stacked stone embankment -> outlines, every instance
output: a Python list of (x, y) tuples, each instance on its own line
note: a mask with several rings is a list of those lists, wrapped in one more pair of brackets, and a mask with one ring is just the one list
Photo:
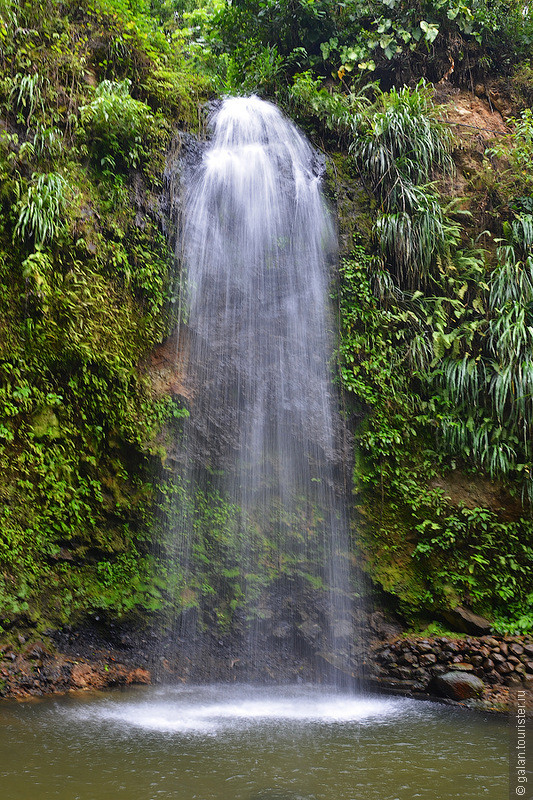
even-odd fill
[(419, 637), (400, 638), (376, 645), (372, 652), (370, 669), (372, 681), (384, 688), (415, 694), (421, 693), (461, 700), (476, 697), (482, 698), (506, 687), (533, 693), (533, 637), (506, 637), (486, 635), (478, 637), (468, 636), (460, 638), (442, 637), (423, 638)]

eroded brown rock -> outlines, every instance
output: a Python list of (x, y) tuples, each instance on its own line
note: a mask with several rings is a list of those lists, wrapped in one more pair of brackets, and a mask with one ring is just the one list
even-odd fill
[(185, 377), (188, 354), (188, 344), (186, 327), (182, 326), (179, 333), (177, 329), (161, 344), (154, 349), (143, 365), (143, 370), (150, 379), (153, 393), (157, 397), (171, 396), (191, 400), (191, 389), (186, 384)]
[(138, 667), (130, 667), (117, 663), (108, 663), (103, 660), (93, 661), (83, 660), (74, 660), (58, 653), (53, 654), (41, 642), (28, 646), (12, 660), (4, 654), (0, 655), (0, 697), (24, 698), (71, 691), (99, 690), (120, 685), (147, 684), (151, 683), (151, 673), (146, 669)]

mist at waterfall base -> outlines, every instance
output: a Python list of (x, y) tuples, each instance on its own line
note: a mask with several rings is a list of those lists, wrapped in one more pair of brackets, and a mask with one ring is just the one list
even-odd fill
[(169, 535), (171, 558), (179, 565), (178, 594), (183, 610), (173, 632), (189, 654), (189, 673), (194, 677), (201, 662), (202, 677), (227, 678), (220, 670), (209, 673), (206, 637), (199, 636), (199, 628), (234, 634), (232, 656), (239, 676), (257, 671), (260, 660), (271, 678), (284, 663), (284, 677), (301, 672), (302, 656), (320, 653), (322, 673), (331, 672), (331, 663), (349, 665), (355, 658), (356, 643), (350, 581), (344, 477), (343, 434), (331, 370), (333, 318), (329, 307), (330, 277), (337, 247), (332, 222), (321, 192), (322, 163), (303, 135), (273, 105), (254, 96), (225, 99), (210, 116), (211, 137), (200, 160), (183, 168), (179, 255), (182, 269), (180, 367), (191, 414), (184, 424), (176, 471), (177, 501)]

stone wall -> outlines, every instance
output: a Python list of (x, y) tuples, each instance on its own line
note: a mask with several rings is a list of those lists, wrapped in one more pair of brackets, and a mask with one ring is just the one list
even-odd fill
[(370, 681), (375, 685), (411, 694), (425, 693), (460, 700), (472, 697), (483, 697), (492, 691), (514, 686), (533, 693), (533, 637), (504, 637), (492, 636), (450, 638), (446, 637), (424, 638), (397, 638), (388, 642), (374, 645), (367, 666)]

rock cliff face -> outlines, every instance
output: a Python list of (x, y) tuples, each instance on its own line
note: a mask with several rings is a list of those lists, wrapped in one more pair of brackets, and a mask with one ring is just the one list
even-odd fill
[(338, 660), (320, 650), (320, 627), (318, 623), (302, 624), (300, 658), (295, 660), (293, 650), (283, 646), (291, 632), (287, 625), (273, 624), (269, 635), (277, 647), (263, 647), (252, 663), (234, 656), (240, 645), (234, 637), (217, 638), (206, 633), (191, 651), (190, 642), (168, 639), (155, 646), (155, 637), (145, 632), (132, 633), (125, 628), (94, 626), (49, 634), (40, 640), (18, 641), (14, 646), (2, 646), (0, 653), (0, 697), (11, 698), (41, 697), (49, 694), (110, 688), (139, 684), (181, 682), (185, 680), (201, 683), (207, 679), (223, 681), (288, 682), (316, 679), (327, 674), (341, 685), (443, 701), (465, 703), (497, 711), (506, 711), (517, 692), (523, 692), (529, 714), (533, 714), (533, 637), (467, 636), (459, 638), (398, 636), (399, 626), (378, 611), (366, 618), (362, 645), (363, 658), (350, 669), (347, 660)]
[(154, 396), (161, 398), (168, 396), (185, 401), (191, 401), (190, 390), (185, 383), (184, 376), (188, 355), (188, 348), (186, 336), (186, 326), (182, 326), (180, 330), (176, 329), (143, 360), (141, 368), (149, 378)]
[(102, 650), (98, 653), (91, 653), (88, 658), (81, 655), (65, 654), (59, 652), (48, 643), (37, 640), (17, 648), (4, 645), (0, 650), (0, 697), (21, 699), (80, 690), (93, 690), (138, 684), (147, 684), (151, 682), (151, 672), (145, 668), (118, 663), (109, 651)]
[[(176, 245), (181, 233), (180, 183), (184, 156), (192, 167), (201, 159), (205, 102), (213, 95), (211, 52), (205, 75), (195, 60), (210, 49), (204, 39), (191, 58), (174, 17), (164, 36), (155, 18), (138, 26), (134, 11), (117, 2), (111, 15), (80, 3), (52, 3), (45, 15), (37, 2), (7, 3), (0, 10), (0, 63), (5, 77), (0, 86), (0, 207), (0, 551), (0, 696), (18, 696), (163, 679), (204, 679), (207, 673), (178, 637), (156, 646), (147, 630), (172, 602), (162, 526), (167, 475), (179, 466), (180, 414), (199, 400), (184, 378), (190, 350), (186, 325), (177, 339)], [(371, 481), (357, 453), (354, 538), (359, 540), (356, 561), (363, 566), (373, 586), (363, 591), (374, 605), (396, 610), (403, 624), (445, 618), (450, 626), (472, 625), (472, 609), (489, 614), (494, 597), (505, 607), (512, 581), (487, 591), (494, 553), (475, 551), (476, 541), (513, 523), (513, 537), (502, 535), (501, 542), (518, 543), (515, 552), (500, 551), (513, 582), (528, 558), (517, 472), (506, 483), (478, 475), (467, 458), (442, 460), (434, 448), (432, 464), (408, 461), (426, 437), (434, 439), (447, 404), (440, 398), (422, 436), (412, 425), (411, 384), (405, 402), (408, 411), (395, 428), (395, 397), (388, 397), (379, 411), (389, 424), (368, 438), (377, 466)], [(436, 693), (446, 672), (472, 674), (492, 691), (531, 685), (531, 638), (400, 638), (401, 624), (376, 613), (360, 624), (360, 639), (343, 635), (349, 662), (337, 663), (322, 647), (323, 620), (317, 610), (300, 608), (291, 624), (283, 611), (264, 621), (264, 636), (278, 645), (278, 660), (260, 659), (255, 670), (234, 656), (234, 639), (242, 634), (238, 580), (220, 571), (217, 552), (228, 546), (231, 519), (208, 509), (198, 524), (206, 530), (206, 583), (183, 604), (196, 623), (201, 591), (213, 602), (201, 624), (204, 653), (221, 679), (315, 676), (322, 661), (347, 676), (401, 691)], [(524, 63), (518, 95), (511, 79), (481, 81), (481, 70), (471, 74), (469, 51), (479, 61), (484, 48), (472, 37), (460, 79), (452, 62), (433, 74), (439, 117), (454, 134), (455, 172), (441, 179), (439, 203), (455, 206), (447, 220), (461, 228), (454, 255), (475, 255), (477, 245), (491, 250), (480, 271), (444, 298), (443, 346), (453, 353), (464, 331), (451, 340), (450, 330), (494, 265), (497, 242), (518, 213), (532, 211), (530, 167), (515, 170), (510, 153), (495, 152), (514, 136), (512, 120), (533, 98), (531, 67)], [(347, 134), (324, 122), (316, 102), (307, 120), (311, 134), (343, 150), (330, 158), (329, 192), (338, 212), (341, 256), (351, 256), (355, 244), (364, 254), (353, 283), (369, 289), (352, 295), (345, 326), (369, 328), (379, 292), (373, 258), (381, 252), (374, 231), (379, 201), (367, 188), (348, 149)], [(385, 301), (384, 317), (390, 350), (354, 348), (348, 354), (358, 373), (355, 389), (344, 408), (355, 435), (365, 436), (382, 387), (372, 371), (385, 358), (386, 382), (409, 361), (401, 347), (405, 319), (412, 322), (417, 298), (404, 296), (400, 322)], [(433, 500), (444, 497), (439, 515), (454, 514), (461, 527), (449, 550), (432, 549)], [(391, 452), (403, 448), (392, 469), (400, 480), (409, 471), (409, 504), (400, 505), (386, 470)], [(324, 84), (314, 101), (344, 100), (344, 88), (335, 94), (335, 79)], [(296, 637), (301, 646), (301, 661), (284, 662), (286, 637)], [(403, 76), (390, 74), (383, 86), (413, 85), (420, 76), (411, 70)], [(457, 263), (443, 260), (440, 288), (457, 280)], [(470, 319), (485, 323), (485, 297), (478, 295)], [(299, 114), (285, 86), (266, 88)], [(461, 546), (466, 557), (451, 579), (446, 568)], [(106, 614), (107, 635), (93, 635), (91, 621)], [(422, 326), (419, 340), (430, 350), (432, 332)], [(469, 510), (485, 514), (477, 529)], [(522, 475), (530, 474), (527, 459), (518, 465)], [(431, 551), (424, 562), (420, 543)], [(441, 538), (449, 545), (451, 528)]]

